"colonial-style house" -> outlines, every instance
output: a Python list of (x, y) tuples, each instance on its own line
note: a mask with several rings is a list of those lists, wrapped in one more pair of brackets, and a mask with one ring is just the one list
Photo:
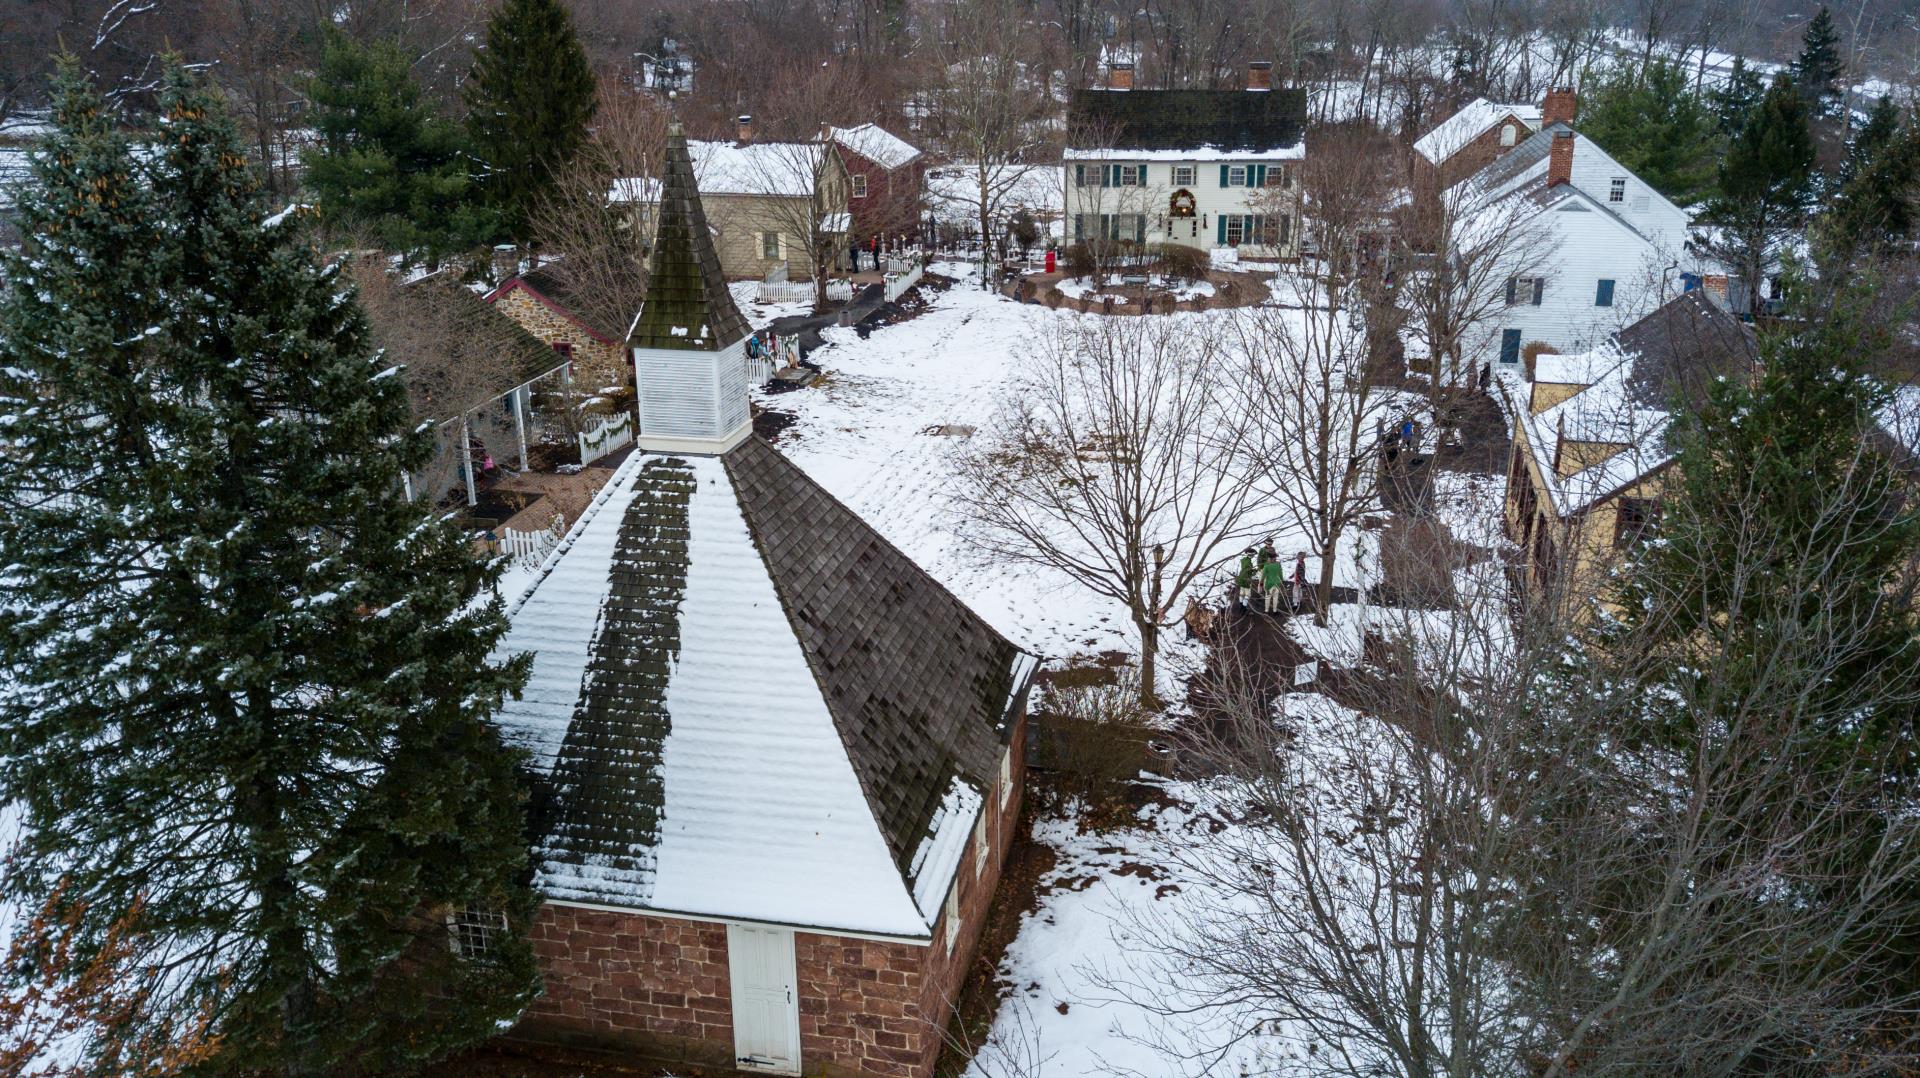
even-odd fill
[(1135, 90), (1131, 63), (1112, 63), (1106, 87), (1078, 92), (1071, 101), (1064, 159), (1068, 241), (1112, 240), (1178, 244), (1203, 248), (1238, 248), (1259, 258), (1297, 258), (1300, 243), (1298, 164), (1304, 157), (1305, 93), (1298, 89), (1273, 89), (1270, 63), (1250, 63), (1245, 90)]
[(1502, 392), (1525, 395), (1506, 404), (1515, 417), (1505, 514), (1507, 535), (1526, 552), (1527, 580), (1534, 589), (1564, 584), (1573, 595), (1589, 594), (1618, 553), (1645, 537), (1658, 518), (1663, 474), (1674, 458), (1667, 441), (1674, 402), (1700, 402), (1716, 378), (1750, 376), (1758, 359), (1754, 336), (1748, 327), (1698, 289), (1678, 295), (1639, 321), (1580, 354), (1540, 354), (1531, 384), (1501, 380)]
[[(762, 141), (755, 138), (751, 115), (737, 119), (737, 138), (732, 141), (691, 140), (687, 143), (723, 273), (731, 279), (766, 279), (770, 273), (794, 280), (811, 279), (816, 259), (824, 266), (837, 265), (848, 243), (850, 183), (845, 163), (826, 141)], [(651, 220), (659, 204), (660, 181), (650, 177), (618, 179), (609, 195), (611, 203), (631, 207), (637, 224)]]
[(863, 248), (878, 236), (884, 245), (901, 236), (917, 237), (926, 191), (927, 154), (872, 122), (848, 128), (829, 127), (825, 133), (838, 152), (848, 177), (848, 204), (851, 216), (851, 243)]
[(749, 328), (729, 297), (697, 189), (689, 147), (677, 124), (670, 128), (650, 290), (631, 337), (639, 400), (638, 445), (525, 593), (512, 601), (503, 652), (534, 654), (528, 686), (499, 716), (506, 736), (529, 752), (538, 781), (533, 862), (545, 900), (532, 930), (546, 988), (509, 1037), (610, 1049), (676, 1065), (773, 1074), (930, 1076), (1021, 807), (1026, 692), (1036, 664), (752, 430), (742, 343)]
[(506, 280), (486, 296), (487, 302), (574, 365), (574, 377), (588, 389), (626, 385), (629, 375), (625, 343), (627, 324), (592, 318), (563, 270), (551, 263)]
[(1487, 331), (1482, 359), (1513, 373), (1527, 351), (1580, 352), (1600, 344), (1611, 333), (1636, 321), (1684, 289), (1680, 272), (1687, 264), (1688, 215), (1575, 129), (1572, 122), (1576, 102), (1571, 91), (1555, 91), (1543, 107), (1543, 127), (1442, 196), (1460, 214), (1450, 257), (1487, 259), (1488, 266), (1475, 275), (1497, 315), (1482, 327)]
[(1414, 143), (1416, 173), (1421, 187), (1436, 190), (1471, 175), (1539, 130), (1544, 113), (1550, 109), (1565, 112), (1559, 119), (1570, 121), (1572, 117), (1571, 91), (1554, 91), (1544, 106), (1513, 103), (1494, 103), (1478, 97), (1441, 122)]

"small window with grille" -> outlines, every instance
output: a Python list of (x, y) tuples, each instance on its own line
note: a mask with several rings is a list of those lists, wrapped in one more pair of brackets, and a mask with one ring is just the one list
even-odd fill
[(1626, 179), (1622, 177), (1614, 177), (1610, 181), (1608, 200), (1611, 203), (1620, 203), (1625, 200), (1626, 186)]
[(509, 930), (505, 912), (474, 906), (468, 906), (448, 912), (447, 921), (452, 949), (460, 957), (471, 960), (486, 959), (496, 949)]

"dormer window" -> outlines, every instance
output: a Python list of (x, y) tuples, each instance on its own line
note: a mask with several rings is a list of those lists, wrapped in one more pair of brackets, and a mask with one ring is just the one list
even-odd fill
[(1499, 138), (1501, 147), (1511, 147), (1516, 144), (1518, 134), (1517, 125), (1510, 122), (1501, 126)]

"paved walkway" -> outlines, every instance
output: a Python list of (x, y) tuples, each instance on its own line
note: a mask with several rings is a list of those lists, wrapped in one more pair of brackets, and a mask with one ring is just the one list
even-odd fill
[(874, 315), (886, 303), (884, 285), (877, 282), (865, 286), (841, 307), (824, 314), (788, 316), (773, 320), (769, 328), (782, 337), (798, 336), (803, 356), (824, 344), (819, 330), (840, 324), (844, 315), (853, 324), (858, 325)]

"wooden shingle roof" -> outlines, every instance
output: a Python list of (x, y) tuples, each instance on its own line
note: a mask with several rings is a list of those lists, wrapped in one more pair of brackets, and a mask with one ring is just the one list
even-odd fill
[(707, 224), (683, 128), (676, 122), (669, 126), (656, 236), (646, 297), (628, 343), (639, 348), (719, 351), (745, 338), (751, 331), (730, 296)]
[(1069, 137), (1097, 142), (1100, 147), (1119, 150), (1168, 151), (1210, 148), (1220, 152), (1262, 153), (1292, 147), (1302, 140), (1306, 117), (1306, 95), (1300, 89), (1278, 89), (1262, 92), (1193, 89), (1121, 91), (1090, 89), (1075, 93), (1070, 106)]

